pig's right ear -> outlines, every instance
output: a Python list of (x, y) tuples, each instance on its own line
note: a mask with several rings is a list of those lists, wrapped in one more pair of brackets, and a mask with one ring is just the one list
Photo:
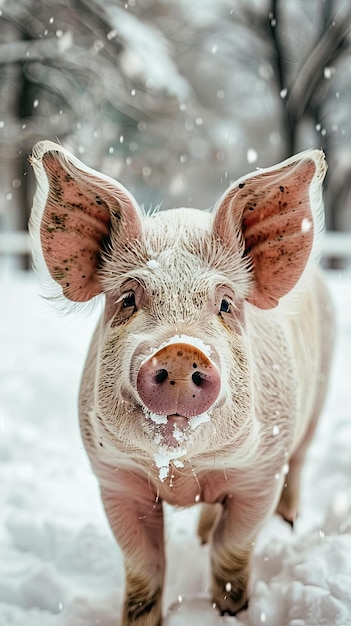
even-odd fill
[(104, 250), (108, 249), (112, 230), (115, 236), (124, 238), (128, 242), (138, 239), (141, 231), (140, 211), (133, 198), (124, 187), (113, 180), (87, 167), (59, 145), (47, 140), (34, 145), (31, 161), (37, 180), (37, 186), (30, 223), (31, 232), (39, 234), (45, 263), (53, 279), (61, 286), (64, 296), (75, 302), (85, 302), (102, 292), (98, 270)]
[(214, 235), (222, 241), (225, 248), (236, 256), (240, 254), (245, 266), (242, 271), (248, 270), (251, 281), (247, 301), (262, 309), (270, 309), (277, 305), (280, 298), (290, 292), (301, 277), (313, 251), (318, 254), (320, 247), (320, 237), (324, 227), (324, 217), (322, 199), (322, 183), (327, 169), (323, 152), (316, 150), (307, 150), (273, 167), (259, 170), (238, 180), (227, 190), (218, 203), (214, 217)]

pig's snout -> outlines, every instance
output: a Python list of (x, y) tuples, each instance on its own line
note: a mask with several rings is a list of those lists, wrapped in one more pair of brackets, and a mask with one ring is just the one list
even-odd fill
[(163, 415), (179, 415), (190, 417), (204, 413), (213, 405), (219, 394), (221, 383), (218, 369), (205, 353), (195, 346), (184, 343), (172, 343), (162, 348), (155, 353), (141, 365), (137, 378), (137, 391), (143, 403), (151, 412)]

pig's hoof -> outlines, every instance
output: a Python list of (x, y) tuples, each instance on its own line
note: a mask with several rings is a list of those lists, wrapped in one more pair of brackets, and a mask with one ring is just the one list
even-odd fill
[(281, 502), (276, 512), (284, 521), (290, 525), (292, 529), (293, 529), (298, 515), (295, 508), (293, 509), (289, 507), (282, 506), (282, 502)]
[(213, 597), (214, 602), (222, 615), (227, 614), (234, 616), (239, 612), (248, 608), (248, 599), (245, 590), (236, 590), (234, 588), (225, 591), (225, 593), (218, 594), (214, 594)]
[(234, 613), (228, 610), (221, 610), (221, 616), (228, 614), (231, 616), (234, 616), (240, 612), (248, 609), (249, 604), (248, 599), (243, 606)]
[(154, 594), (141, 600), (142, 595), (137, 596), (127, 597), (123, 609), (121, 626), (161, 626), (162, 622), (161, 609), (161, 593), (159, 588)]
[(286, 523), (290, 525), (293, 530), (294, 530), (294, 520), (288, 519), (284, 517), (283, 518), (283, 519)]

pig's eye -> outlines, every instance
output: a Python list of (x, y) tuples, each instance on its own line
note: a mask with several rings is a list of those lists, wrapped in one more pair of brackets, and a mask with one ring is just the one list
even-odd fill
[(129, 292), (123, 296), (122, 303), (122, 308), (125, 309), (132, 307), (135, 309), (136, 307), (135, 296), (134, 292)]
[[(106, 297), (106, 305), (107, 315), (106, 319), (111, 320), (111, 326), (113, 327), (122, 324), (131, 318), (139, 309), (141, 287), (133, 281), (128, 281), (130, 283), (122, 286), (123, 292), (118, 295), (117, 299), (110, 297), (110, 301)], [(127, 288), (132, 286), (132, 288)]]
[(230, 311), (230, 301), (224, 298), (221, 301), (220, 309), (220, 313), (229, 313)]

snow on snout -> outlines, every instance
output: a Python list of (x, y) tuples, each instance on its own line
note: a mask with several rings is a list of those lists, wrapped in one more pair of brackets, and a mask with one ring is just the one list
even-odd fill
[(184, 343), (188, 344), (201, 351), (211, 360), (212, 350), (210, 345), (204, 343), (201, 339), (197, 337), (193, 337), (185, 334), (179, 334), (175, 335), (166, 341), (162, 343), (155, 349), (151, 349), (150, 354), (142, 361), (141, 365), (142, 365), (155, 354), (156, 354), (162, 349), (170, 345), (180, 343)]

